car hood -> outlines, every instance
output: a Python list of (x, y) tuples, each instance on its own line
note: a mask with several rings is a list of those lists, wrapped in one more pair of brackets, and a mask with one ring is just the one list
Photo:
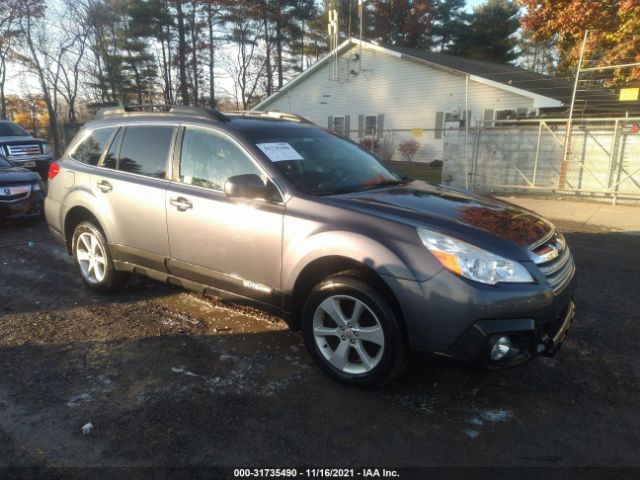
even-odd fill
[(22, 143), (26, 142), (35, 143), (42, 143), (45, 141), (31, 136), (0, 136), (0, 143), (6, 144), (7, 143)]
[(415, 181), (408, 184), (340, 195), (334, 198), (343, 206), (365, 211), (370, 214), (386, 217), (400, 217), (409, 223), (419, 226), (437, 226), (453, 232), (471, 229), (496, 236), (514, 243), (521, 247), (526, 247), (538, 241), (554, 230), (553, 224), (532, 212), (501, 201), (448, 188), (429, 184), (425, 182)]
[(7, 184), (21, 182), (34, 182), (40, 179), (40, 176), (36, 173), (25, 168), (19, 167), (11, 167), (9, 168), (0, 168), (0, 184)]

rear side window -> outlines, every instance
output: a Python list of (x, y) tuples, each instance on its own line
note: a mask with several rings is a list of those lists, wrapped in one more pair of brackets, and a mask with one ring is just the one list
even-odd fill
[(122, 171), (157, 178), (164, 178), (174, 129), (170, 126), (129, 126), (125, 130), (121, 145), (117, 169)]
[(115, 128), (101, 128), (92, 131), (89, 136), (85, 138), (82, 142), (77, 145), (71, 155), (73, 159), (82, 163), (95, 166), (97, 165), (109, 139), (115, 130)]
[(124, 130), (124, 128), (121, 128), (112, 142), (106, 155), (103, 163), (103, 167), (111, 169), (117, 169), (118, 154)]

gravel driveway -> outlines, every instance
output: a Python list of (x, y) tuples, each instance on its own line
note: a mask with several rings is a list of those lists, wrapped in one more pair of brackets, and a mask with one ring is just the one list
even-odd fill
[(640, 376), (638, 294), (640, 279), (640, 237), (562, 224), (580, 271), (576, 321), (562, 350), (553, 359), (539, 359), (516, 369), (491, 373), (447, 369), (414, 362), (400, 380), (384, 390), (365, 391), (341, 386), (324, 377), (311, 363), (298, 334), (289, 332), (282, 321), (253, 310), (236, 308), (215, 299), (139, 279), (121, 294), (106, 297), (85, 290), (68, 255), (50, 237), (44, 223), (0, 223), (0, 466), (171, 466), (200, 465), (289, 467), (306, 465), (319, 466), (640, 466)]

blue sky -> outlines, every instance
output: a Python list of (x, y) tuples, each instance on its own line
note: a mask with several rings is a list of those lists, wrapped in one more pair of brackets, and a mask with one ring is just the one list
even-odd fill
[(474, 7), (475, 7), (483, 3), (484, 3), (485, 0), (467, 0), (467, 9), (470, 11), (472, 11)]

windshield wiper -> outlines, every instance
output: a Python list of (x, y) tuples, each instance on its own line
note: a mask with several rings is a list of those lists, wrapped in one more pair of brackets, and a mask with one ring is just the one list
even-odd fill
[(369, 190), (386, 186), (403, 185), (407, 184), (411, 180), (404, 178), (401, 180), (390, 180), (379, 182), (376, 183), (371, 185), (365, 186), (362, 190), (362, 191)]

